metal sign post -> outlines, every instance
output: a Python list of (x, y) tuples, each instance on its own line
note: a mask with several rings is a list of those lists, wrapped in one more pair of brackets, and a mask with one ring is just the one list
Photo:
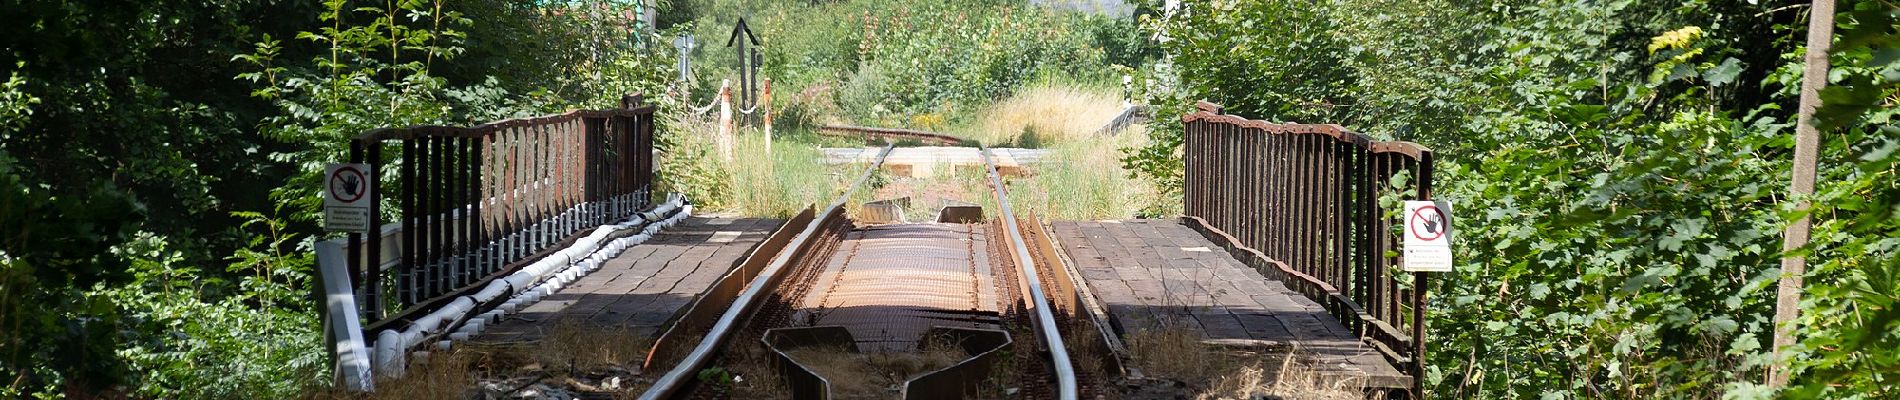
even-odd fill
[(354, 163), (350, 164), (331, 164), (326, 167), (324, 191), (324, 229), (330, 231), (357, 232), (368, 233), (372, 228), (370, 207), (375, 201), (373, 193), (373, 178), (368, 175), (369, 168), (367, 164)]
[[(734, 27), (726, 46), (730, 48), (737, 44), (736, 54), (738, 57), (741, 88), (740, 99), (740, 108), (749, 108), (756, 106), (757, 77), (762, 58), (758, 50), (760, 44), (758, 39), (749, 28), (744, 18), (740, 18)], [(740, 40), (742, 35), (746, 40)]]
[(1405, 201), (1404, 224), (1403, 270), (1411, 272), (1451, 272), (1453, 264), (1450, 243), (1452, 224), (1450, 203), (1440, 201)]
[(674, 39), (672, 43), (675, 48), (676, 46), (678, 61), (677, 67), (678, 73), (678, 82), (684, 84), (690, 81), (690, 56), (692, 51), (696, 46), (696, 41), (694, 36), (690, 35), (682, 35)]

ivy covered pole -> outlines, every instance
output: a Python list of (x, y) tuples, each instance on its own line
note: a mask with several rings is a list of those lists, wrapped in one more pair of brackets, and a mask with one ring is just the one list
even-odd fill
[(1784, 236), (1781, 275), (1778, 282), (1773, 350), (1776, 362), (1770, 363), (1767, 372), (1767, 385), (1778, 388), (1786, 386), (1789, 380), (1789, 372), (1785, 367), (1786, 348), (1795, 343), (1793, 327), (1798, 311), (1806, 265), (1805, 256), (1796, 251), (1809, 243), (1811, 219), (1807, 214), (1811, 206), (1810, 198), (1814, 192), (1820, 135), (1814, 121), (1815, 110), (1821, 105), (1818, 93), (1827, 83), (1829, 51), (1833, 35), (1835, 4), (1834, 0), (1815, 0), (1812, 5), (1804, 59), (1805, 69), (1800, 93), (1791, 192), (1800, 216), (1787, 227)]

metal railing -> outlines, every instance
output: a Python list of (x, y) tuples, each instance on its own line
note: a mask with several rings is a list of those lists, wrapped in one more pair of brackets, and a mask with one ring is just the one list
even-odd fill
[[(1394, 195), (1405, 200), (1430, 200), (1433, 156), (1431, 149), (1409, 142), (1376, 141), (1336, 125), (1278, 124), (1221, 114), (1219, 106), (1201, 102), (1199, 111), (1185, 116), (1184, 212), (1276, 263), (1256, 268), (1316, 301), (1419, 383), (1422, 370), (1425, 298), (1423, 273), (1412, 273), (1409, 280), (1398, 268), (1399, 259), (1387, 256), (1399, 250), (1398, 216), (1380, 200)], [(1408, 179), (1392, 179), (1399, 174), (1409, 175)]]
[[(348, 235), (349, 274), (357, 293), (362, 314), (373, 322), (368, 331), (438, 307), (440, 303), (550, 254), (595, 227), (626, 219), (647, 205), (653, 170), (654, 106), (644, 105), (640, 96), (627, 96), (619, 109), (574, 111), (557, 115), (507, 120), (471, 127), (419, 126), (371, 130), (353, 140), (350, 161), (370, 164), (369, 176), (378, 178), (373, 189), (389, 204), (371, 203), (370, 215), (381, 220), (383, 205), (397, 207), (394, 240), (364, 240), (361, 232)], [(371, 261), (374, 255), (395, 254), (394, 262)], [(386, 241), (400, 248), (388, 252)], [(385, 318), (385, 311), (400, 310)]]

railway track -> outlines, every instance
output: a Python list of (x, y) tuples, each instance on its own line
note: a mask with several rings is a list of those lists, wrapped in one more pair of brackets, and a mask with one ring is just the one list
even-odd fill
[(831, 136), (861, 136), (868, 140), (874, 138), (889, 142), (906, 141), (943, 146), (955, 146), (976, 143), (966, 139), (934, 132), (905, 129), (870, 127), (843, 125), (820, 125), (816, 131), (821, 134)]
[[(1071, 273), (1056, 256), (1039, 223), (1019, 219), (1010, 206), (1004, 183), (987, 148), (982, 149), (995, 204), (993, 218), (917, 224), (859, 224), (847, 217), (846, 204), (892, 151), (887, 145), (854, 183), (826, 208), (806, 211), (768, 239), (747, 261), (700, 299), (659, 341), (646, 366), (647, 371), (667, 370), (641, 399), (793, 398), (798, 399), (871, 398), (939, 399), (975, 398), (1075, 399), (1094, 390), (1084, 384), (1104, 371), (1079, 370), (1066, 338), (1098, 334), (1092, 321), (1076, 313), (1077, 296)], [(1083, 353), (1103, 357), (1091, 347)], [(1086, 362), (1097, 370), (1106, 363)]]

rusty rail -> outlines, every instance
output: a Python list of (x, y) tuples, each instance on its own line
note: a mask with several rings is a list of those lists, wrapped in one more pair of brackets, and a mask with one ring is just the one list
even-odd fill
[[(1027, 304), (1035, 314), (1034, 322), (1039, 339), (1048, 349), (1051, 363), (1055, 370), (1057, 381), (1057, 399), (1071, 400), (1079, 398), (1079, 387), (1075, 370), (1058, 324), (1048, 291), (1041, 280), (1036, 259), (1032, 254), (1009, 202), (1006, 188), (989, 149), (979, 145), (986, 167), (989, 181), (993, 188), (1001, 220), (1014, 258), (1027, 288)], [(1059, 280), (1050, 284), (1061, 284), (1066, 283)]]
[[(1278, 279), (1326, 307), (1329, 313), (1359, 334), (1402, 370), (1414, 377), (1414, 393), (1421, 382), (1425, 310), (1424, 273), (1413, 273), (1411, 285), (1401, 285), (1397, 259), (1385, 255), (1398, 250), (1397, 213), (1379, 204), (1382, 197), (1395, 194), (1407, 200), (1430, 200), (1433, 156), (1431, 149), (1410, 142), (1379, 142), (1336, 125), (1278, 124), (1222, 114), (1218, 105), (1202, 102), (1198, 112), (1186, 115), (1184, 205), (1192, 224), (1244, 246), (1243, 251), (1257, 251), (1274, 265), (1256, 265), (1265, 276)], [(1402, 183), (1393, 177), (1401, 174), (1411, 176)]]
[(956, 146), (974, 143), (966, 139), (939, 133), (916, 130), (892, 128), (868, 127), (844, 125), (820, 125), (817, 130), (822, 134), (837, 136), (827, 132), (838, 132), (862, 134), (867, 137), (876, 137), (887, 141), (900, 140), (909, 140), (946, 146)]
[(715, 358), (733, 333), (744, 328), (743, 320), (750, 317), (753, 312), (787, 276), (788, 269), (802, 256), (812, 252), (811, 247), (818, 239), (813, 238), (846, 225), (845, 206), (852, 194), (870, 180), (871, 174), (879, 168), (895, 146), (886, 146), (872, 164), (823, 211), (819, 213), (795, 236), (784, 245), (786, 250), (778, 251), (764, 267), (755, 272), (740, 272), (755, 274), (707, 331), (697, 345), (639, 397), (644, 400), (672, 399), (680, 396), (693, 384), (698, 372)]
[[(419, 126), (371, 130), (352, 140), (350, 161), (370, 164), (373, 189), (395, 206), (400, 224), (399, 260), (388, 270), (372, 264), (364, 254), (383, 254), (382, 240), (364, 240), (362, 232), (348, 235), (349, 268), (364, 316), (376, 321), (365, 330), (372, 331), (429, 312), (445, 302), (548, 255), (578, 238), (587, 229), (631, 217), (648, 204), (653, 165), (654, 108), (638, 96), (627, 96), (619, 109), (578, 111), (539, 117), (507, 120), (471, 127)], [(384, 204), (371, 204), (370, 215), (380, 221)], [(394, 175), (394, 182), (381, 182), (385, 175)], [(387, 318), (382, 316), (390, 309), (400, 310)], [(395, 280), (393, 287), (385, 287), (384, 280)]]

